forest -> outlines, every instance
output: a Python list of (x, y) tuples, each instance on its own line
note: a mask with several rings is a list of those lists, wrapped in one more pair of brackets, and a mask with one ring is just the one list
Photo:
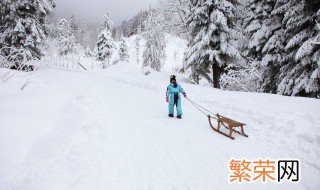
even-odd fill
[[(81, 54), (101, 62), (101, 68), (106, 68), (108, 64), (115, 64), (120, 60), (128, 59), (126, 42), (129, 36), (137, 35), (146, 42), (141, 48), (142, 58), (136, 57), (137, 60), (141, 59), (142, 67), (148, 66), (157, 71), (161, 71), (166, 58), (165, 50), (166, 46), (165, 35), (169, 34), (185, 40), (187, 44), (183, 52), (184, 56), (179, 72), (186, 75), (191, 83), (202, 84), (226, 90), (255, 92), (279, 94), (289, 96), (320, 97), (320, 2), (316, 0), (249, 0), (245, 1), (235, 0), (161, 0), (158, 5), (139, 12), (130, 19), (114, 27), (106, 8), (106, 14), (100, 24), (89, 23), (83, 18), (75, 18), (75, 15), (55, 21), (50, 18), (56, 5), (53, 0), (2, 0), (0, 4), (0, 63), (2, 67), (24, 70), (33, 69), (27, 64), (32, 60), (40, 60), (48, 54), (49, 46), (59, 57), (66, 57), (70, 54)], [(115, 43), (122, 43), (121, 47), (116, 47)], [(114, 55), (119, 55), (115, 60), (111, 60)]]

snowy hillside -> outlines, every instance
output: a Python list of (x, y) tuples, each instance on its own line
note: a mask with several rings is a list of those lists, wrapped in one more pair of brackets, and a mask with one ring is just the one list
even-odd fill
[[(320, 154), (320, 101), (316, 99), (289, 97), (267, 94), (233, 92), (223, 91), (211, 88), (181, 83), (190, 98), (213, 111), (247, 123), (246, 131), (250, 138), (246, 138), (235, 134), (236, 139), (233, 141), (215, 132), (210, 128), (206, 117), (183, 98), (183, 120), (167, 117), (167, 104), (165, 100), (165, 93), (169, 78), (169, 74), (154, 72), (145, 76), (135, 63), (120, 63), (102, 72), (88, 71), (64, 71), (52, 69), (40, 69), (34, 72), (26, 73), (0, 68), (0, 189), (47, 190), (70, 189), (95, 189), (175, 189), (180, 190), (187, 189), (198, 190), (216, 189), (220, 190), (239, 189), (262, 189), (315, 190), (319, 189), (320, 165), (318, 161)], [(272, 159), (295, 158), (300, 159), (301, 169), (301, 180), (299, 184), (284, 183), (280, 184), (269, 182), (265, 184), (258, 182), (247, 184), (228, 184), (228, 163), (231, 158), (245, 158), (249, 159), (268, 158)], [(182, 59), (179, 53), (175, 58)], [(166, 65), (165, 70), (173, 67)]]
[[(77, 65), (78, 62), (86, 68), (86, 69), (91, 71), (94, 70), (98, 72), (102, 69), (101, 62), (97, 61), (95, 57), (87, 57), (81, 48), (78, 48), (74, 53), (70, 53), (69, 55), (61, 57), (58, 54), (56, 47), (55, 40), (49, 39), (48, 46), (44, 48), (46, 52), (46, 56), (45, 56), (39, 61), (31, 61), (27, 63), (39, 67), (47, 66), (51, 68), (56, 68), (61, 70), (63, 68), (67, 70), (73, 69), (78, 70), (79, 65)], [(168, 34), (165, 35), (166, 46), (165, 51), (166, 57), (163, 64), (162, 68), (162, 72), (167, 73), (173, 74), (178, 74), (178, 72), (183, 66), (183, 58), (187, 43), (187, 41), (178, 37)], [(145, 49), (145, 40), (142, 35), (134, 35), (128, 38), (123, 38), (125, 41), (128, 48), (129, 63), (136, 65), (139, 69), (143, 67), (143, 53)], [(119, 59), (119, 53), (120, 45), (121, 41), (115, 42), (114, 52), (110, 59), (110, 66), (116, 64)]]

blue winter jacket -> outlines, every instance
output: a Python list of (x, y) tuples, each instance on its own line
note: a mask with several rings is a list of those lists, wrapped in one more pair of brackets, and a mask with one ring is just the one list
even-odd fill
[(175, 88), (173, 83), (170, 83), (167, 87), (167, 97), (170, 97), (170, 100), (174, 97), (170, 95), (173, 95), (171, 94), (178, 93), (179, 95), (179, 100), (181, 96), (181, 95), (179, 94), (184, 92), (184, 91), (180, 84), (177, 84), (177, 87)]

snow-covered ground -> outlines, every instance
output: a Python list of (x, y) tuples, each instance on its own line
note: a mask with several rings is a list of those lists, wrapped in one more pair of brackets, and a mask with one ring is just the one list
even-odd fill
[[(120, 63), (102, 72), (84, 71), (64, 71), (53, 69), (40, 69), (31, 73), (24, 73), (0, 68), (0, 190), (17, 189), (29, 190), (94, 189), (178, 189), (198, 189), (202, 190), (213, 189), (277, 189), (316, 190), (320, 188), (320, 111), (320, 100), (314, 99), (254, 93), (230, 92), (185, 83), (181, 83), (190, 98), (213, 111), (247, 123), (246, 131), (250, 138), (246, 138), (235, 134), (236, 139), (233, 141), (215, 132), (210, 128), (206, 117), (184, 99), (183, 104), (184, 115), (182, 120), (167, 117), (167, 104), (165, 100), (165, 93), (169, 78), (168, 74), (154, 72), (145, 76), (135, 64)], [(263, 159), (300, 158), (301, 170), (301, 180), (299, 184), (269, 182), (265, 184), (258, 182), (247, 184), (228, 184), (228, 164), (231, 158)]]

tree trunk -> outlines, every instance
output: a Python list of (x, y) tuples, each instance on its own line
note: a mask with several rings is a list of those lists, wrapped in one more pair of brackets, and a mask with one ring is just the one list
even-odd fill
[(219, 64), (212, 64), (212, 73), (213, 87), (216, 88), (220, 89), (220, 84), (219, 82), (222, 70), (223, 69), (219, 66), (217, 65)]

